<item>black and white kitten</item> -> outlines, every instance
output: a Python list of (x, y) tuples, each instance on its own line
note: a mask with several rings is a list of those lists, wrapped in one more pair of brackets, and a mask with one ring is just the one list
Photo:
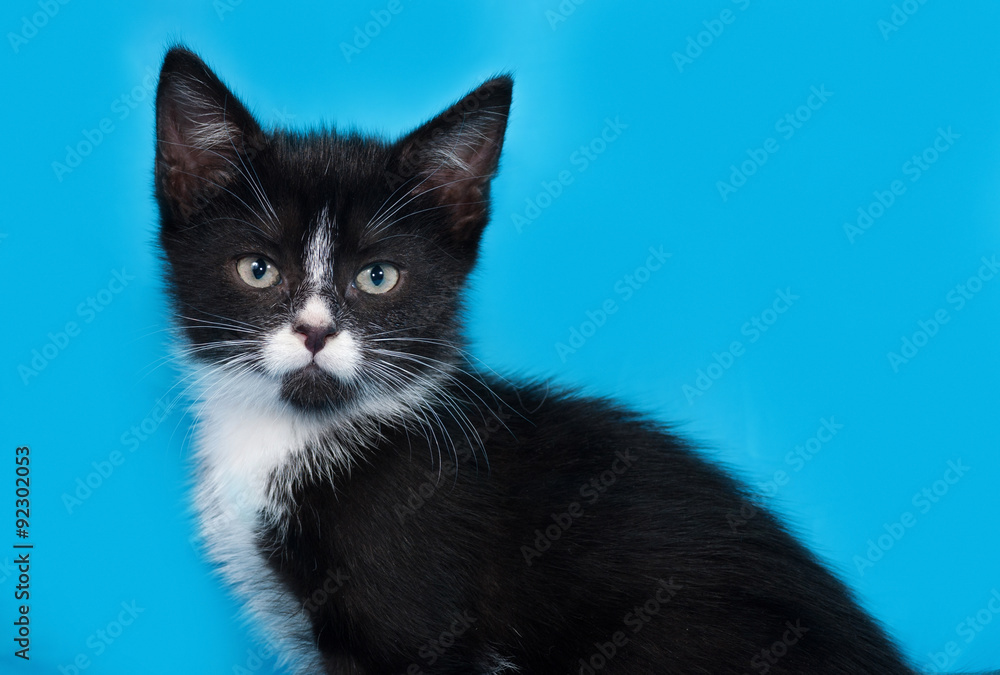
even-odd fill
[(471, 368), (462, 342), (462, 296), (489, 214), (490, 180), (496, 172), (511, 100), (512, 80), (504, 75), (486, 82), (439, 116), (394, 143), (356, 133), (265, 131), (208, 67), (192, 53), (175, 47), (165, 57), (157, 94), (155, 179), (167, 284), (197, 399), (197, 506), (209, 553), (295, 673), (416, 674), (912, 673), (895, 646), (834, 577), (736, 482), (659, 424), (607, 402), (530, 384), (514, 385)]

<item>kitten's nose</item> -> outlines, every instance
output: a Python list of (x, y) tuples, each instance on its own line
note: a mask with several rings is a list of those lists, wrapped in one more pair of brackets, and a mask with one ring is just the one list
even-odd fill
[(335, 325), (329, 324), (321, 326), (317, 326), (305, 324), (300, 324), (295, 326), (294, 330), (305, 337), (305, 347), (315, 356), (324, 346), (328, 337), (332, 336), (337, 334), (338, 330)]

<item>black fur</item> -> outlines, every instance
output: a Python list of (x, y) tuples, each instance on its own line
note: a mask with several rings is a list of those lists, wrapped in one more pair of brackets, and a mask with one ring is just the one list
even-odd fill
[[(287, 375), (275, 386), (303, 419), (331, 419), (326, 441), (347, 448), (357, 460), (348, 466), (328, 460), (332, 478), (290, 465), (275, 473), (299, 471), (281, 521), (262, 524), (257, 545), (308, 614), (328, 674), (608, 673), (913, 673), (877, 623), (861, 610), (847, 589), (736, 482), (663, 426), (607, 402), (552, 390), (542, 382), (513, 385), (469, 368), (461, 337), (462, 292), (488, 218), (489, 182), (497, 167), (513, 85), (507, 76), (491, 80), (431, 122), (394, 144), (356, 134), (265, 132), (208, 68), (191, 53), (175, 47), (166, 56), (157, 97), (156, 189), (170, 293), (186, 343), (213, 347), (196, 353), (201, 363), (213, 365), (242, 354), (261, 372), (260, 336), (288, 321), (304, 301), (303, 255), (318, 213), (326, 206), (336, 217), (334, 283), (322, 289), (339, 329), (355, 333), (368, 358), (393, 364), (401, 384), (421, 382), (446, 369), (435, 417), (379, 423), (361, 442), (343, 430), (367, 401), (395, 402), (391, 384), (367, 371), (344, 381), (313, 368)], [(233, 260), (250, 253), (265, 255), (283, 271), (281, 285), (261, 290), (239, 283)], [(360, 268), (377, 261), (392, 262), (402, 270), (398, 290), (365, 298), (351, 284)], [(408, 199), (385, 231), (364, 232), (370, 218), (402, 195)], [(374, 336), (390, 331), (400, 355), (376, 354)], [(198, 126), (226, 130), (226, 142), (197, 136)], [(273, 206), (276, 219), (267, 218), (250, 175)], [(247, 337), (238, 327), (252, 326), (251, 344), (232, 342)]]

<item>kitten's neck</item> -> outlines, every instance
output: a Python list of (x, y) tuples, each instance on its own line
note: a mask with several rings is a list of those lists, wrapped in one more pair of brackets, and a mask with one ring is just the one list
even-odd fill
[(218, 371), (202, 377), (197, 388), (195, 408), (198, 420), (197, 459), (212, 491), (223, 501), (244, 500), (254, 511), (273, 512), (282, 504), (290, 503), (293, 485), (305, 474), (325, 476), (332, 483), (338, 473), (346, 472), (389, 427), (420, 427), (430, 417), (441, 398), (450, 396), (458, 370), (456, 365), (405, 385), (390, 395), (373, 396), (343, 410), (315, 412), (299, 409), (280, 399), (279, 388), (266, 376), (251, 372)]
[[(196, 405), (198, 415), (196, 457), (203, 474), (202, 485), (221, 503), (234, 505), (242, 513), (275, 513), (289, 489), (274, 482), (273, 477), (284, 467), (323, 442), (326, 425), (315, 417), (301, 415), (275, 398), (270, 400), (262, 394), (247, 395), (238, 376), (205, 388)], [(329, 461), (339, 464), (351, 461), (346, 455), (331, 453)]]

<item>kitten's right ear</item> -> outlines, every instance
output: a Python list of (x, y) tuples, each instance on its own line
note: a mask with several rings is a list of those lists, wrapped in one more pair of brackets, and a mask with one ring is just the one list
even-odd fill
[(254, 118), (200, 58), (184, 48), (174, 47), (167, 53), (161, 70), (156, 97), (156, 127), (157, 141), (155, 175), (157, 189), (180, 214), (186, 216), (195, 211), (237, 174), (242, 171), (245, 163), (263, 143), (263, 133)]

